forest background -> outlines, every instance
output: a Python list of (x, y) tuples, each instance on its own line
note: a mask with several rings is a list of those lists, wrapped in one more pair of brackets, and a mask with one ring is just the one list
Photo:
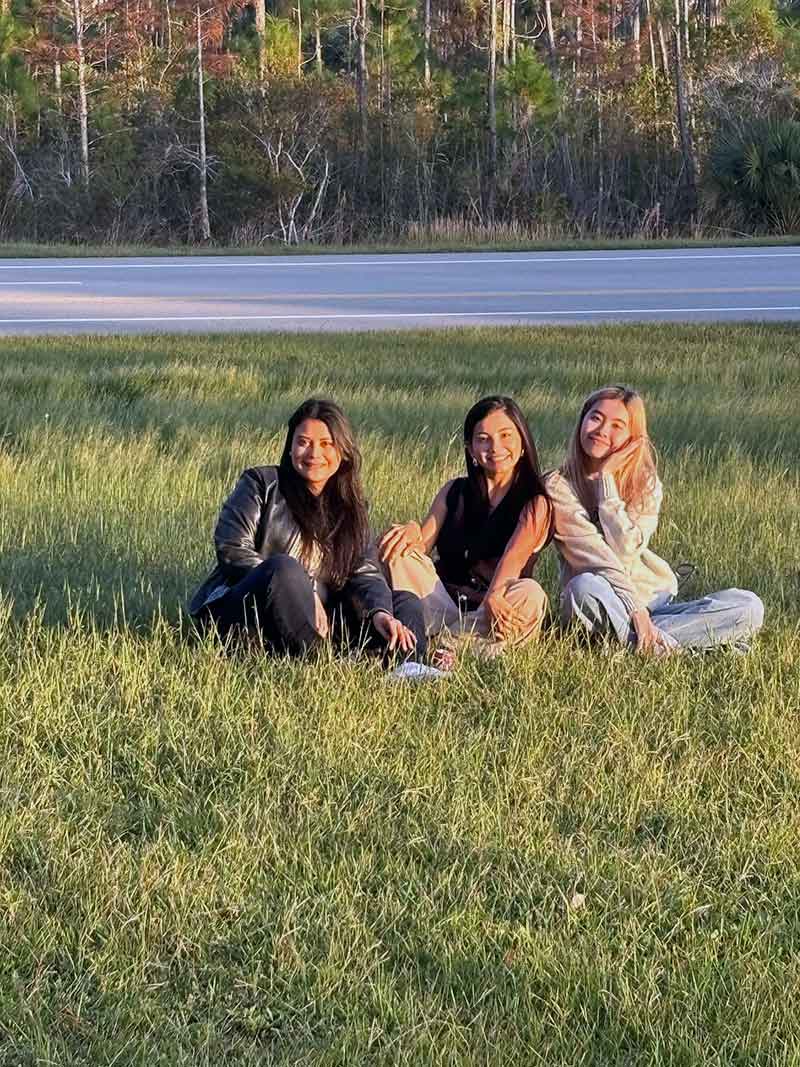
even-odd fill
[(282, 245), (489, 238), (725, 236), (800, 233), (800, 1), (779, 5), (773, 0), (373, 0), (57, 0), (0, 0), (0, 240), (174, 244)]

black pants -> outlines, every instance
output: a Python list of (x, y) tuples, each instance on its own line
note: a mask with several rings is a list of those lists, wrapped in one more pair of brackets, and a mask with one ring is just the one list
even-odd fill
[[(267, 559), (221, 597), (205, 607), (201, 624), (210, 621), (223, 641), (242, 630), (259, 635), (266, 645), (278, 652), (302, 656), (322, 644), (324, 640), (315, 627), (315, 605), (312, 581), (300, 562), (284, 553)], [(346, 596), (340, 595), (325, 607), (330, 617), (332, 636), (341, 644), (364, 647), (388, 657), (389, 651), (384, 640), (371, 623), (363, 622)], [(416, 648), (409, 658), (423, 659), (427, 644), (421, 603), (415, 594), (406, 591), (392, 594), (393, 614), (413, 632), (417, 640)]]

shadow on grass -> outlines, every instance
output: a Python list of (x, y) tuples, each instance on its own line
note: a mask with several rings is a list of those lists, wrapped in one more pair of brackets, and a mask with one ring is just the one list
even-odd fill
[(87, 619), (98, 630), (126, 628), (142, 633), (162, 619), (177, 622), (189, 597), (203, 577), (183, 567), (177, 554), (174, 566), (142, 569), (135, 557), (103, 556), (101, 543), (94, 541), (82, 546), (62, 546), (56, 558), (44, 558), (35, 551), (3, 552), (0, 556), (0, 594), (11, 603), (11, 619), (19, 623), (39, 611), (44, 625), (61, 627), (77, 615)]
[[(288, 415), (307, 395), (325, 393), (341, 401), (362, 437), (374, 431), (405, 444), (422, 440), (440, 450), (460, 431), (466, 409), (482, 395), (499, 392), (517, 396), (528, 415), (543, 452), (560, 457), (582, 399), (589, 390), (610, 381), (628, 380), (646, 395), (655, 443), (667, 454), (686, 448), (714, 448), (732, 442), (758, 458), (770, 458), (774, 452), (794, 463), (800, 454), (800, 439), (768, 414), (748, 414), (748, 397), (760, 397), (765, 405), (794, 389), (796, 328), (779, 323), (752, 327), (703, 326), (445, 330), (440, 333), (377, 334), (307, 337), (294, 335), (98, 338), (27, 338), (0, 346), (9, 350), (1, 381), (11, 405), (5, 416), (9, 434), (36, 435), (44, 417), (72, 433), (102, 430), (126, 438), (146, 431), (155, 434), (168, 449), (190, 448), (204, 433), (222, 439), (254, 433), (282, 435)], [(727, 395), (731, 407), (718, 410)]]

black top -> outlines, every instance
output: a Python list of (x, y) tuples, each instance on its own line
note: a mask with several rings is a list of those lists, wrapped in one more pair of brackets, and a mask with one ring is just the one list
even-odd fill
[[(446, 496), (447, 513), (436, 542), (438, 555), (437, 570), (445, 586), (462, 587), (469, 599), (479, 602), (488, 587), (492, 575), (516, 528), (523, 510), (530, 500), (523, 487), (512, 486), (495, 509), (489, 513), (485, 500), (478, 498), (468, 478), (459, 478), (454, 481)], [(531, 573), (535, 559), (533, 555), (523, 570), (523, 577)]]

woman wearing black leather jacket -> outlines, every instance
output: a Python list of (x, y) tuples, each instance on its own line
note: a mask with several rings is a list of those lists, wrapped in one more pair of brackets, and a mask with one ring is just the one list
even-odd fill
[(413, 593), (392, 593), (377, 562), (368, 555), (369, 529), (360, 476), (361, 458), (348, 420), (339, 407), (330, 401), (309, 399), (291, 416), (280, 465), (246, 469), (220, 512), (214, 535), (217, 565), (192, 599), (188, 609), (202, 630), (212, 625), (223, 640), (244, 632), (261, 638), (268, 648), (298, 656), (314, 649), (333, 633), (354, 637), (370, 647), (387, 653), (395, 650), (411, 659), (422, 658), (427, 645), (420, 601)]

